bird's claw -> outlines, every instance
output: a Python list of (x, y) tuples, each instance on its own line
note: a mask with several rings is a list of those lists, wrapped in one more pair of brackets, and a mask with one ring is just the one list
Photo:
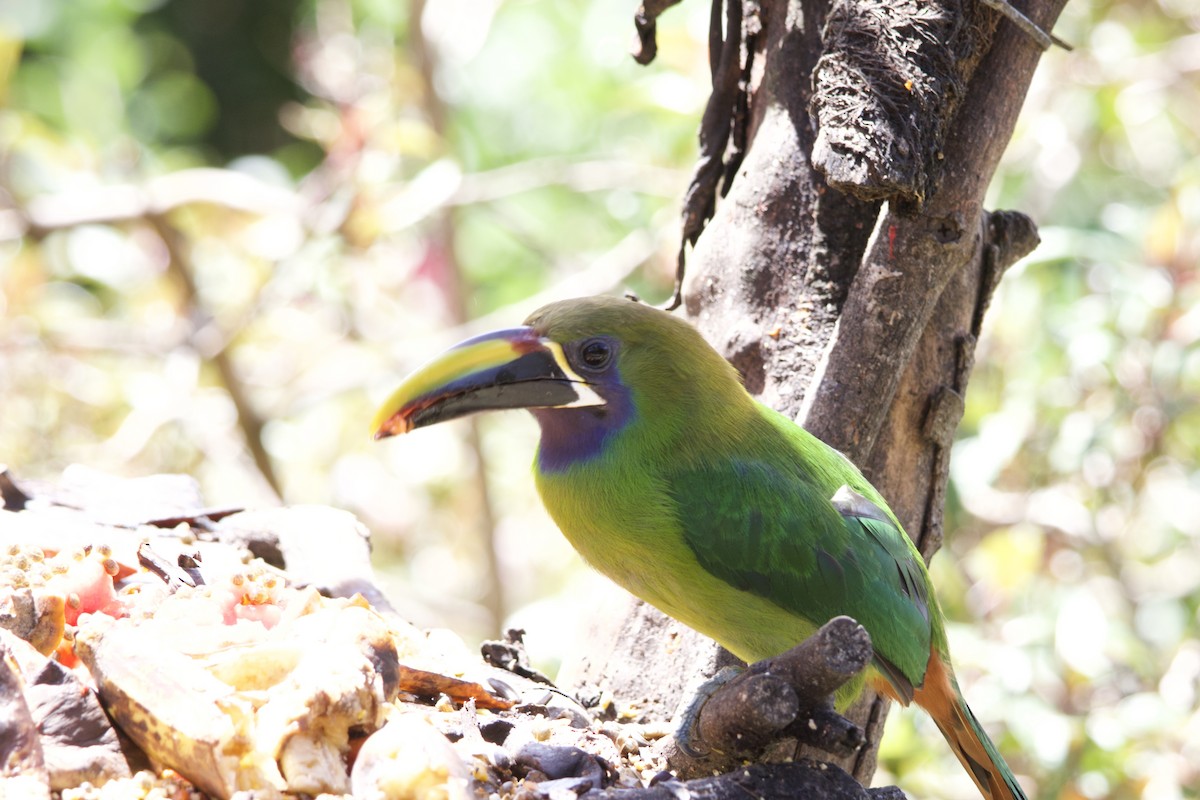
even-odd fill
[(692, 694), (687, 703), (677, 715), (678, 722), (674, 734), (675, 745), (686, 756), (693, 759), (699, 759), (708, 755), (710, 751), (706, 748), (696, 747), (700, 740), (695, 736), (694, 729), (703, 707), (718, 690), (743, 672), (746, 668), (738, 666), (727, 666), (718, 671), (713, 677), (700, 684)]

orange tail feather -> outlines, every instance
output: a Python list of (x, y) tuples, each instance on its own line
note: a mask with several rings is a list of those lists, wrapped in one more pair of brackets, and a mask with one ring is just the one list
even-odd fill
[(923, 686), (914, 691), (914, 701), (931, 715), (957, 757), (987, 800), (1027, 800), (1026, 796), (1006, 763), (965, 702), (950, 668), (934, 650), (931, 655)]

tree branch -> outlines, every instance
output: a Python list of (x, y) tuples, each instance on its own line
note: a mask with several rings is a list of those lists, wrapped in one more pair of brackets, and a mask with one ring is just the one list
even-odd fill
[(871, 640), (863, 626), (845, 616), (831, 619), (813, 635), (781, 655), (752, 664), (747, 669), (715, 689), (692, 719), (683, 720), (688, 747), (668, 751), (668, 763), (682, 776), (691, 777), (725, 771), (741, 765), (745, 759), (755, 760), (781, 740), (798, 740), (843, 757), (852, 755), (865, 741), (861, 730), (834, 711), (832, 696), (835, 691), (863, 671), (873, 656)]
[[(908, 364), (943, 290), (957, 271), (978, 258), (984, 240), (982, 198), (1010, 137), (1041, 51), (1018, 30), (1010, 27), (1000, 32), (973, 74), (967, 95), (946, 135), (942, 173), (926, 204), (918, 209), (904, 203), (890, 202), (879, 220), (819, 368), (797, 421), (858, 463), (866, 462), (891, 403), (902, 372), (896, 366)], [(1055, 18), (1066, 0), (1046, 0), (1038, 17)]]
[[(213, 364), (234, 405), (247, 448), (257, 468), (276, 496), (282, 497), (281, 486), (263, 442), (264, 421), (254, 408), (243, 383), (229, 355), (228, 348), (223, 345), (208, 353), (192, 339), (193, 345), (201, 355)], [(195, 331), (215, 322), (203, 304), (196, 288), (191, 263), (179, 233), (163, 214), (151, 213), (145, 217), (163, 243), (168, 253), (168, 269), (180, 282)], [(228, 339), (223, 335), (220, 340), (225, 343)]]

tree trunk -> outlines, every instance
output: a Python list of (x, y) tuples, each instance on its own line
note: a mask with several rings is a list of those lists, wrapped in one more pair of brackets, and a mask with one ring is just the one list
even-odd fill
[[(711, 41), (714, 91), (702, 123), (700, 159), (683, 209), (686, 268), (682, 298), (689, 318), (741, 372), (751, 393), (786, 413), (860, 465), (889, 502), (927, 559), (939, 548), (949, 448), (959, 418), (983, 312), (1003, 269), (1037, 245), (1036, 229), (1023, 214), (984, 211), (983, 195), (1009, 140), (1041, 50), (1032, 37), (975, 0), (809, 0), (715, 0)], [(638, 602), (627, 617), (592, 636), (592, 648), (564, 671), (560, 684), (602, 686), (652, 716), (670, 718), (689, 684), (731, 658), (715, 645)], [(886, 706), (868, 691), (848, 715), (866, 730), (868, 746), (839, 763), (864, 785), (872, 777)], [(1052, 26), (1066, 0), (1028, 0), (1027, 14), (1045, 30)], [(671, 1), (640, 9), (641, 61), (653, 56), (653, 18)]]

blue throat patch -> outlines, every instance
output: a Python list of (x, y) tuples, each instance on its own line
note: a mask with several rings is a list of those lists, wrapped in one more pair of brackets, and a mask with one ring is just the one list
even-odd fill
[(608, 402), (602, 406), (577, 408), (538, 408), (530, 409), (540, 425), (541, 437), (537, 458), (537, 468), (544, 473), (562, 472), (577, 463), (589, 461), (601, 453), (609, 439), (623, 428), (633, 416), (634, 409), (629, 389), (617, 382), (597, 390)]

